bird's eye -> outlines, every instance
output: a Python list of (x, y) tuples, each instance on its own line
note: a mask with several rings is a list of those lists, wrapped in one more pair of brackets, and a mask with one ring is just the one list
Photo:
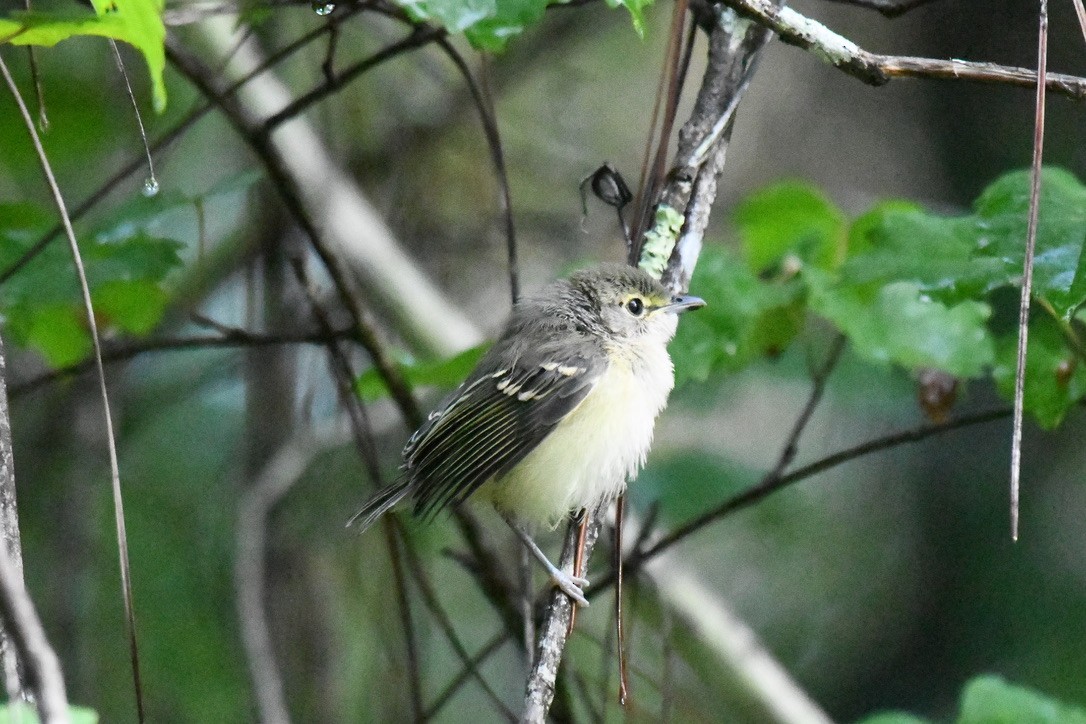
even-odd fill
[(625, 306), (630, 313), (635, 316), (640, 316), (644, 309), (644, 303), (640, 298), (634, 297), (627, 302)]

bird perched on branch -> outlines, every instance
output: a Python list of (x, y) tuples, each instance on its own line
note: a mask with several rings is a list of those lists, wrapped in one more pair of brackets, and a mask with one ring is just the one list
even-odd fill
[(656, 418), (664, 407), (674, 383), (673, 366), (666, 347), (677, 329), (678, 313), (705, 305), (697, 296), (672, 296), (657, 280), (638, 268), (616, 264), (603, 264), (580, 271), (516, 303), (501, 336), (460, 387), (447, 397), (410, 439), (403, 452), (402, 474), (397, 482), (379, 492), (351, 519), (364, 529), (407, 497), (411, 499), (415, 515), (429, 517), (472, 496), (488, 499), (552, 576), (554, 583), (579, 604), (588, 605), (582, 590), (588, 581), (557, 569), (534, 542), (525, 527), (553, 526), (579, 509), (593, 510), (615, 499), (643, 464), (651, 442)]

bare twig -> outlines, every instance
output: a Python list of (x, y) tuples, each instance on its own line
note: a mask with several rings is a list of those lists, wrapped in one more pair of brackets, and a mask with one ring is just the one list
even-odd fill
[[(300, 117), (281, 125), (273, 135), (262, 132), (265, 119), (291, 102), (291, 92), (271, 73), (255, 79), (236, 98), (224, 96), (220, 76), (201, 59), (168, 36), (167, 57), (206, 95), (213, 100), (264, 166), (270, 180), (289, 213), (309, 239), (352, 318), (362, 326), (373, 327), (365, 318), (369, 306), (385, 312), (405, 340), (424, 355), (449, 355), (479, 342), (479, 332), (406, 252), (377, 210), (343, 169), (309, 123)], [(200, 26), (212, 54), (217, 55), (231, 47), (235, 28), (227, 18), (217, 18)], [(245, 75), (264, 60), (250, 41), (241, 47), (226, 72), (229, 78)], [(403, 406), (407, 399), (396, 392), (397, 403)]]
[(1010, 511), (1012, 540), (1017, 540), (1019, 531), (1019, 503), (1021, 460), (1021, 449), (1024, 403), (1024, 390), (1028, 341), (1028, 326), (1033, 276), (1033, 265), (1039, 217), (1039, 206), (1044, 134), (1048, 28), (1047, 0), (1040, 0), (1035, 118), (1028, 226), (1025, 247), (1023, 277), (1020, 300), (1019, 331), (1017, 348), (1014, 409), (1012, 436), (1010, 481)]
[[(368, 414), (362, 400), (353, 391), (354, 372), (345, 353), (330, 335), (333, 329), (327, 313), (319, 301), (309, 281), (304, 262), (298, 258), (293, 258), (292, 265), (295, 275), (307, 298), (314, 317), (322, 331), (330, 339), (326, 344), (331, 372), (341, 406), (347, 411), (356, 450), (367, 470), (375, 490), (384, 484)], [(417, 638), (412, 618), (402, 560), (397, 541), (402, 537), (405, 547), (412, 545), (400, 528), (386, 517), (382, 526), (390, 559), (397, 600), (397, 607), (404, 636), (408, 663), (409, 691), (414, 721), (422, 717), (422, 683)]]
[(122, 591), (138, 721), (143, 722), (145, 717), (140, 673), (135, 616), (121, 486), (115, 439), (102, 357), (101, 344), (84, 265), (62, 195), (28, 109), (5, 63), (0, 56), (0, 72), (17, 104), (65, 229), (81, 290), (93, 347), (108, 448)]
[[(332, 341), (358, 339), (355, 329), (333, 331), (330, 335), (323, 332), (284, 332), (268, 334), (255, 333), (233, 328), (230, 333), (210, 335), (198, 335), (144, 340), (104, 341), (102, 359), (107, 364), (130, 360), (143, 354), (168, 351), (187, 351), (220, 348), (240, 348), (300, 344), (324, 345)], [(94, 359), (88, 359), (83, 361), (49, 371), (11, 385), (10, 391), (13, 398), (21, 396), (51, 382), (82, 374), (94, 368)]]
[(499, 188), (501, 211), (505, 225), (508, 271), (511, 299), (515, 303), (520, 294), (518, 256), (510, 187), (501, 140), (497, 124), (493, 101), (490, 92), (489, 75), (486, 71), (488, 61), (483, 56), (483, 84), (476, 83), (464, 59), (446, 37), (438, 37), (437, 43), (450, 59), (464, 78), (479, 114)]
[(1084, 5), (1083, 0), (1072, 0), (1076, 15), (1084, 40), (1086, 40), (1086, 8)]
[(265, 605), (264, 562), (267, 534), (267, 518), (275, 506), (290, 490), (316, 456), (330, 447), (339, 445), (346, 441), (341, 425), (331, 425), (326, 428), (297, 435), (281, 447), (243, 494), (239, 502), (234, 573), (236, 592), (235, 598), (242, 640), (262, 722), (281, 724), (290, 721), (282, 681), (275, 658)]
[[(942, 423), (925, 425), (877, 438), (832, 454), (785, 474), (774, 477), (769, 473), (756, 485), (730, 498), (719, 505), (674, 529), (655, 543), (641, 551), (635, 551), (625, 562), (629, 570), (636, 572), (649, 560), (709, 525), (736, 511), (746, 508), (783, 488), (855, 459), (904, 444), (917, 442), (952, 430), (1005, 418), (1012, 415), (1011, 408), (1000, 408), (962, 417)], [(591, 592), (587, 594), (590, 598), (614, 583), (612, 579), (606, 578), (595, 583)]]
[(356, 327), (361, 341), (406, 419), (417, 425), (421, 420), (421, 414), (406, 382), (385, 348), (360, 301), (352, 291), (348, 272), (343, 263), (327, 245), (303, 200), (296, 180), (287, 169), (286, 163), (278, 149), (232, 98), (223, 95), (205, 64), (174, 41), (167, 38), (167, 58), (216, 104), (265, 166), (288, 210), (306, 234), (329, 274), (337, 291)]
[(25, 667), (28, 683), (34, 693), (41, 720), (50, 724), (67, 724), (71, 721), (62, 673), (58, 659), (48, 641), (31, 599), (23, 583), (22, 577), (9, 553), (5, 550), (0, 550), (0, 614), (5, 632), (10, 635), (21, 660)]
[[(438, 600), (436, 593), (424, 573), (415, 551), (407, 548), (407, 559), (424, 600), (434, 618), (442, 629), (468, 674), (477, 680), (486, 695), (502, 717), (514, 723), (517, 719), (477, 669), (473, 657), (467, 652), (446, 613)], [(394, 521), (398, 526), (400, 521)]]
[(338, 91), (363, 74), (386, 61), (399, 56), (405, 52), (419, 48), (443, 36), (446, 32), (442, 28), (421, 24), (413, 27), (410, 33), (403, 39), (391, 44), (374, 54), (358, 62), (324, 82), (320, 86), (297, 98), (281, 110), (273, 114), (263, 121), (261, 132), (268, 135), (282, 124), (301, 113), (315, 103)]
[[(770, 0), (721, 0), (724, 4), (770, 29), (785, 42), (811, 51), (822, 60), (871, 85), (882, 85), (897, 77), (953, 79), (1035, 88), (1038, 74), (1034, 70), (991, 63), (875, 54), (861, 48), (850, 40), (788, 7), (775, 7)], [(1049, 90), (1078, 100), (1086, 99), (1086, 78), (1062, 74), (1046, 74), (1045, 85)]]
[(119, 71), (124, 81), (125, 86), (137, 123), (139, 133), (146, 157), (148, 169), (148, 175), (144, 185), (144, 194), (153, 195), (158, 192), (159, 185), (155, 174), (152, 155), (148, 143), (147, 134), (135, 95), (122, 57), (116, 41), (110, 37), (109, 42)]
[(470, 660), (470, 667), (466, 664), (457, 675), (435, 699), (433, 703), (423, 712), (423, 721), (433, 720), (459, 690), (473, 675), (489, 656), (498, 651), (508, 638), (508, 632), (503, 630), (490, 639)]
[[(263, 63), (227, 88), (224, 94), (232, 95), (256, 76), (288, 57), (329, 30), (330, 22), (306, 33), (269, 56)], [(144, 158), (140, 157), (131, 161), (119, 170), (69, 213), (69, 217), (74, 221), (79, 219), (104, 199), (107, 195), (144, 165)], [(198, 105), (186, 116), (151, 145), (150, 151), (153, 157), (170, 145), (216, 106), (209, 101)], [(59, 223), (37, 240), (14, 262), (0, 273), (0, 284), (4, 283), (40, 253), (46, 246), (63, 233), (63, 225)], [(362, 9), (363, 5), (353, 5), (345, 10), (341, 19)]]

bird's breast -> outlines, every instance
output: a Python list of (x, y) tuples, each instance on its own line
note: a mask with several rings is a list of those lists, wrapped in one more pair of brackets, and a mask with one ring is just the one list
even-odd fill
[(635, 354), (611, 355), (610, 364), (581, 403), (568, 414), (545, 439), (512, 470), (500, 479), (488, 483), (483, 492), (489, 495), (498, 509), (527, 523), (554, 526), (572, 511), (582, 508), (593, 508), (614, 498), (624, 490), (627, 480), (635, 475), (643, 464), (652, 440), (655, 421), (673, 386), (673, 367), (665, 348), (660, 344), (657, 349), (645, 350)]

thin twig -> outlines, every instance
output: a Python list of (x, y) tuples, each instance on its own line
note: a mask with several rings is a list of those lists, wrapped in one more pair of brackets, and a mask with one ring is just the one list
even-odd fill
[(158, 192), (159, 184), (155, 174), (152, 155), (148, 143), (148, 139), (139, 106), (132, 88), (128, 74), (116, 40), (110, 38), (109, 43), (112, 49), (118, 69), (124, 81), (125, 87), (135, 115), (139, 133), (146, 157), (148, 169), (148, 176), (144, 185), (144, 194), (154, 195)]
[(505, 225), (509, 284), (512, 303), (516, 302), (520, 295), (518, 256), (510, 187), (501, 139), (497, 124), (493, 99), (491, 94), (486, 57), (483, 58), (482, 84), (476, 83), (465, 60), (445, 36), (437, 38), (436, 42), (454, 64), (464, 78), (479, 114), (499, 188), (501, 211)]
[[(469, 674), (479, 682), (480, 686), (500, 714), (509, 721), (516, 722), (518, 718), (509, 709), (477, 669), (472, 656), (468, 654), (445, 611), (439, 602), (436, 593), (422, 570), (421, 563), (413, 550), (407, 549), (407, 559), (426, 604), (438, 625), (444, 632), (454, 651)], [(390, 518), (397, 526), (401, 525), (397, 519)]]
[(260, 132), (266, 135), (274, 131), (277, 127), (306, 110), (311, 105), (336, 92), (364, 73), (388, 60), (399, 56), (405, 52), (419, 48), (445, 35), (445, 30), (439, 27), (420, 24), (414, 27), (410, 33), (400, 41), (393, 43), (374, 54), (354, 64), (312, 90), (300, 96), (281, 110), (265, 119)]
[[(323, 332), (282, 332), (269, 334), (257, 333), (236, 329), (228, 334), (200, 335), (142, 340), (104, 341), (102, 359), (107, 364), (130, 360), (144, 354), (157, 352), (186, 351), (222, 348), (243, 348), (267, 346), (300, 344), (323, 345), (333, 341), (358, 339), (355, 329), (333, 331), (330, 336)], [(12, 384), (9, 391), (13, 399), (28, 393), (46, 384), (85, 373), (94, 367), (95, 361), (89, 358), (83, 361), (52, 370)]]
[(290, 490), (318, 454), (331, 445), (342, 442), (337, 425), (326, 429), (300, 434), (281, 446), (241, 497), (238, 508), (234, 576), (236, 591), (235, 599), (242, 638), (261, 721), (276, 724), (290, 722), (283, 684), (276, 661), (265, 604), (265, 556), (268, 516), (277, 504)]
[(470, 679), (483, 663), (505, 643), (508, 638), (508, 632), (503, 630), (499, 632), (486, 643), (470, 660), (470, 666), (465, 665), (457, 675), (435, 699), (433, 703), (423, 712), (423, 721), (433, 720), (465, 683)]
[(406, 420), (415, 427), (422, 422), (421, 411), (399, 369), (380, 340), (376, 328), (370, 323), (366, 311), (351, 290), (348, 272), (343, 262), (326, 245), (323, 237), (302, 200), (295, 181), (286, 169), (277, 149), (270, 141), (262, 126), (258, 127), (245, 116), (232, 97), (225, 96), (217, 87), (205, 64), (182, 47), (171, 38), (166, 39), (167, 58), (203, 93), (213, 101), (262, 162), (289, 212), (305, 233), (329, 275), (337, 292), (355, 324), (359, 338)]
[(50, 724), (69, 724), (71, 720), (63, 677), (58, 658), (48, 641), (43, 627), (10, 553), (0, 548), (0, 614), (5, 632), (10, 635), (24, 665), (28, 682), (34, 693), (41, 720)]
[[(327, 312), (319, 302), (310, 282), (303, 261), (296, 257), (291, 260), (296, 279), (306, 296), (315, 319), (322, 332), (329, 340), (326, 344), (331, 374), (335, 383), (340, 404), (347, 411), (356, 450), (365, 465), (375, 490), (383, 487), (384, 483), (368, 413), (359, 396), (354, 394), (353, 383), (355, 376), (348, 357), (331, 335), (333, 328)], [(401, 537), (405, 547), (410, 545), (409, 538), (400, 534), (402, 530), (386, 517), (382, 527), (391, 564), (401, 627), (404, 635), (408, 664), (409, 691), (414, 721), (422, 718), (422, 682), (417, 637), (412, 617), (402, 560), (397, 541)]]
[(1024, 259), (1023, 279), (1020, 299), (1019, 330), (1016, 361), (1015, 392), (1012, 437), (1010, 483), (1010, 511), (1012, 540), (1017, 541), (1019, 532), (1019, 505), (1022, 431), (1024, 410), (1024, 391), (1028, 342), (1028, 326), (1032, 288), (1035, 247), (1038, 227), (1044, 133), (1048, 30), (1048, 15), (1047, 0), (1040, 0), (1035, 118), (1028, 225)]
[[(260, 65), (228, 87), (223, 93), (230, 97), (252, 79), (290, 56), (329, 30), (330, 24), (326, 24), (306, 33), (269, 56)], [(145, 165), (143, 156), (132, 160), (103, 183), (81, 203), (71, 210), (69, 217), (75, 222), (99, 203), (118, 186)], [(179, 138), (216, 106), (213, 102), (207, 101), (192, 109), (184, 118), (152, 144), (150, 148), (153, 157)], [(46, 246), (63, 233), (63, 225), (59, 223), (38, 239), (14, 262), (0, 273), (0, 286), (7, 281), (44, 250)], [(360, 4), (352, 6), (345, 11), (344, 17), (360, 10), (364, 7)]]
[[(938, 424), (927, 424), (874, 439), (829, 455), (793, 471), (776, 477), (768, 474), (757, 484), (738, 494), (673, 530), (643, 551), (636, 551), (626, 560), (626, 566), (635, 573), (648, 561), (711, 524), (734, 512), (749, 507), (781, 489), (858, 458), (904, 444), (917, 442), (952, 430), (1005, 418), (1011, 416), (1012, 408), (1000, 408), (970, 415)], [(607, 578), (595, 583), (591, 592), (587, 594), (590, 598), (614, 583), (613, 579)]]
[(109, 456), (122, 592), (138, 721), (143, 723), (145, 716), (139, 662), (135, 615), (118, 459), (98, 329), (83, 261), (62, 195), (28, 109), (4, 61), (0, 56), (0, 72), (17, 104), (64, 226), (80, 285), (93, 347)]
[[(788, 7), (775, 7), (770, 0), (719, 0), (726, 5), (773, 31), (785, 42), (813, 52), (817, 57), (866, 83), (878, 86), (897, 78), (930, 78), (963, 80), (1034, 88), (1037, 83), (1037, 72), (1031, 69), (981, 62), (877, 54), (864, 50), (848, 39)], [(1062, 74), (1047, 74), (1045, 85), (1051, 91), (1079, 100), (1086, 99), (1086, 78)]]
[(1072, 0), (1076, 14), (1084, 40), (1086, 40), (1086, 8), (1084, 5), (1083, 0)]

